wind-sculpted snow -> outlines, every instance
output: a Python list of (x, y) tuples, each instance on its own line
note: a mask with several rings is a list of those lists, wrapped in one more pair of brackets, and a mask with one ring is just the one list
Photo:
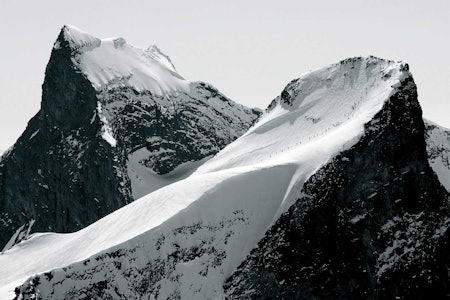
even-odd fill
[[(86, 296), (97, 298), (131, 298), (154, 297), (158, 299), (175, 298), (223, 298), (222, 285), (274, 223), (297, 199), (305, 197), (302, 193), (303, 184), (316, 172), (338, 154), (354, 146), (364, 135), (366, 125), (376, 130), (380, 125), (374, 117), (400, 86), (411, 84), (412, 80), (407, 64), (369, 57), (349, 59), (320, 70), (306, 74), (290, 83), (268, 108), (262, 119), (244, 135), (226, 147), (187, 178), (158, 190), (117, 211), (83, 230), (67, 236), (49, 235), (37, 235), (6, 252), (0, 258), (0, 264), (5, 265), (9, 275), (1, 277), (2, 293), (6, 293), (26, 278), (37, 273), (50, 272), (31, 279), (21, 289), (21, 296), (38, 294), (45, 299), (64, 295), (79, 298)], [(40, 263), (30, 264), (27, 258), (40, 255)], [(81, 244), (88, 237), (89, 245)], [(47, 243), (44, 239), (51, 239), (53, 243)]]

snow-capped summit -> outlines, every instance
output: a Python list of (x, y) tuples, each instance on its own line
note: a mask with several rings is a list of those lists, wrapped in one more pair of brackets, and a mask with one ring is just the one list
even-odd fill
[[(232, 167), (266, 162), (269, 154), (271, 160), (275, 159), (283, 153), (282, 157), (286, 158), (286, 152), (299, 155), (297, 148), (312, 144), (316, 145), (323, 144), (318, 148), (329, 153), (324, 157), (329, 157), (332, 151), (338, 151), (358, 139), (363, 132), (365, 122), (369, 121), (402, 82), (411, 75), (407, 63), (390, 61), (371, 56), (364, 58), (360, 57), (348, 59), (321, 69), (307, 73), (292, 81), (284, 88), (280, 96), (274, 99), (256, 124), (242, 137), (222, 150), (216, 157), (200, 168), (197, 172), (203, 172)], [(255, 144), (259, 145), (259, 149), (253, 149)]]
[(168, 56), (163, 53), (155, 46), (151, 46), (146, 50), (139, 49), (130, 44), (129, 45), (123, 37), (100, 39), (82, 31), (71, 25), (65, 25), (62, 29), (59, 37), (54, 46), (54, 50), (60, 50), (63, 44), (62, 40), (66, 41), (71, 49), (75, 51), (74, 60), (80, 69), (90, 81), (97, 90), (110, 89), (127, 86), (132, 88), (139, 92), (147, 91), (157, 95), (162, 95), (181, 91), (188, 92), (190, 82), (183, 78), (175, 69)]

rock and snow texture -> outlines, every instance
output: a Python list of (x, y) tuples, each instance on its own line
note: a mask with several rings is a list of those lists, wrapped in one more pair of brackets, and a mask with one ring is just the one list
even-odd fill
[[(57, 298), (68, 298), (177, 299), (210, 299), (228, 296), (247, 297), (240, 293), (239, 277), (234, 275), (224, 291), (223, 285), (262, 238), (269, 239), (268, 235), (294, 204), (303, 206), (304, 212), (314, 208), (314, 191), (333, 191), (341, 179), (333, 180), (332, 174), (347, 174), (326, 168), (356, 165), (352, 176), (357, 177), (364, 169), (364, 160), (353, 154), (355, 147), (364, 149), (368, 155), (367, 144), (390, 153), (391, 147), (395, 148), (395, 136), (406, 130), (405, 139), (409, 142), (410, 133), (416, 139), (422, 132), (422, 151), (418, 158), (426, 160), (422, 123), (413, 81), (406, 64), (369, 57), (350, 59), (304, 75), (290, 83), (274, 101), (260, 121), (243, 136), (226, 147), (187, 178), (166, 186), (118, 210), (86, 228), (71, 234), (37, 234), (0, 255), (0, 263), (5, 271), (0, 278), (0, 295), (11, 296), (16, 286), (35, 274), (42, 274), (28, 279), (17, 291), (23, 299), (38, 295), (44, 299)], [(347, 195), (346, 199), (354, 205), (361, 204), (361, 213), (350, 217), (349, 224), (358, 224), (375, 211), (365, 211), (364, 200), (378, 199), (379, 182), (361, 180), (356, 188), (361, 190), (361, 200), (353, 199), (355, 195)], [(415, 170), (423, 170), (425, 175), (432, 171), (421, 161), (415, 166), (392, 165), (398, 181), (418, 179)], [(422, 203), (421, 193), (411, 190), (407, 201)], [(432, 192), (439, 196), (443, 195), (430, 176)], [(289, 250), (289, 241), (277, 240), (278, 244)], [(396, 127), (394, 118), (400, 115), (404, 119)], [(268, 270), (269, 277), (277, 279), (278, 273)], [(389, 138), (377, 140), (378, 135), (383, 136), (385, 129)], [(445, 236), (446, 228), (442, 227), (437, 237)], [(381, 219), (386, 222), (394, 215), (387, 215)], [(375, 165), (383, 163), (374, 159), (369, 162)], [(256, 259), (262, 260), (267, 253), (262, 253)], [(331, 204), (326, 211), (336, 212)], [(404, 193), (404, 185), (398, 184), (400, 191)], [(267, 254), (277, 253), (268, 248)], [(339, 155), (348, 152), (350, 157)], [(142, 153), (135, 153), (137, 160)], [(245, 277), (244, 286), (250, 281)]]
[(425, 120), (427, 149), (430, 164), (433, 169), (437, 175), (439, 179), (445, 188), (450, 192), (450, 130), (446, 128), (440, 126), (430, 121)]
[(33, 231), (73, 232), (82, 228), (128, 203), (157, 189), (189, 175), (202, 162), (217, 152), (246, 131), (261, 112), (235, 103), (205, 82), (189, 82), (177, 73), (169, 58), (154, 45), (144, 50), (136, 49), (121, 38), (100, 40), (71, 26), (64, 26), (55, 42), (47, 68), (43, 87), (41, 109), (30, 121), (25, 131), (11, 150), (3, 154), (0, 164), (0, 249), (5, 245), (19, 228), (35, 219)]
[(122, 37), (105, 39), (99, 39), (87, 33), (81, 31), (74, 26), (66, 25), (63, 29), (64, 37), (72, 49), (76, 49), (77, 53), (74, 60), (78, 66), (96, 89), (100, 91), (106, 89), (121, 87), (130, 87), (139, 92), (147, 91), (160, 96), (179, 91), (188, 92), (190, 82), (183, 78), (175, 69), (169, 58), (164, 54), (155, 46), (151, 46), (146, 50), (141, 50), (129, 44)]

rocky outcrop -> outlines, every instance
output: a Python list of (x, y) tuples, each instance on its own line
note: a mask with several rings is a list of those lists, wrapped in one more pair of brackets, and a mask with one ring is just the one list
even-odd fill
[(126, 176), (126, 156), (121, 155), (121, 148), (113, 148), (100, 136), (101, 122), (98, 116), (94, 114), (97, 104), (97, 94), (90, 83), (75, 66), (72, 60), (73, 52), (65, 38), (63, 30), (57, 40), (61, 48), (53, 51), (47, 67), (43, 89), (41, 109), (30, 121), (25, 131), (17, 141), (10, 152), (4, 156), (0, 163), (0, 216), (1, 222), (0, 245), (4, 246), (16, 229), (31, 220), (35, 219), (34, 231), (49, 231), (66, 232), (79, 229), (122, 206), (132, 200), (129, 181)]
[(214, 154), (246, 131), (260, 114), (260, 110), (247, 108), (231, 101), (209, 84), (201, 82), (190, 83), (190, 93), (179, 92), (169, 97), (143, 93), (136, 94), (131, 88), (121, 88), (102, 92), (99, 96), (107, 117), (117, 139), (121, 140), (127, 152), (131, 154), (137, 150), (145, 148), (149, 155), (140, 161), (142, 165), (161, 175), (169, 173), (182, 163), (199, 160)]
[(407, 78), (371, 122), (365, 124), (365, 135), (356, 145), (340, 154), (311, 177), (303, 187), (302, 196), (272, 227), (258, 245), (225, 284), (224, 288), (228, 299), (421, 299), (431, 297), (444, 298), (449, 296), (449, 275), (447, 266), (449, 261), (449, 218), (448, 195), (428, 164), (421, 111), (417, 99), (416, 88), (412, 78)]
[[(25, 131), (11, 150), (3, 155), (0, 164), (0, 250), (14, 234), (14, 238), (28, 236), (15, 231), (21, 228), (31, 229), (24, 224), (33, 224), (33, 231), (71, 232), (82, 228), (134, 200), (131, 181), (136, 177), (130, 178), (128, 165), (132, 154), (138, 149), (146, 149), (145, 155), (135, 162), (150, 172), (165, 174), (186, 162), (199, 160), (214, 154), (248, 129), (261, 112), (234, 103), (208, 84), (197, 82), (189, 83), (187, 90), (169, 91), (162, 94), (144, 90), (138, 90), (125, 82), (111, 86), (97, 86), (85, 69), (89, 67), (82, 59), (83, 55), (101, 47), (103, 41), (65, 26), (56, 41), (47, 67), (42, 92), (41, 109), (30, 121)], [(150, 60), (157, 67), (165, 70), (160, 61), (163, 55), (152, 47), (144, 58)], [(114, 45), (119, 51), (126, 41), (119, 45), (116, 38)], [(171, 68), (167, 72), (179, 77)], [(92, 58), (88, 63), (96, 65)]]

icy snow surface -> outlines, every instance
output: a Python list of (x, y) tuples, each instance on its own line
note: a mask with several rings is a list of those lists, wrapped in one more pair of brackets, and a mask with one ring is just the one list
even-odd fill
[[(77, 232), (69, 234), (41, 233), (17, 245), (0, 256), (0, 298), (13, 297), (14, 287), (23, 283), (29, 276), (65, 266), (85, 259), (111, 247), (128, 249), (137, 245), (143, 245), (147, 257), (153, 259), (163, 258), (174, 251), (174, 243), (182, 248), (194, 245), (206, 239), (210, 248), (223, 254), (220, 260), (208, 259), (208, 253), (187, 262), (180, 261), (173, 272), (174, 283), (163, 278), (159, 282), (161, 288), (157, 299), (163, 299), (175, 291), (179, 293), (182, 299), (207, 298), (222, 298), (222, 283), (237, 267), (273, 223), (298, 197), (303, 183), (332, 157), (355, 144), (364, 132), (364, 124), (373, 118), (405, 76), (410, 76), (401, 63), (369, 58), (348, 60), (304, 75), (289, 84), (258, 123), (245, 134), (224, 149), (185, 179), (166, 186), (132, 203)], [(180, 238), (172, 236), (173, 244), (168, 242), (160, 249), (156, 249), (154, 244), (161, 235), (171, 236), (181, 228), (197, 224), (205, 230), (198, 230), (186, 237)], [(75, 265), (75, 269), (82, 270), (86, 267), (81, 263)], [(206, 266), (206, 272), (198, 272)]]
[[(130, 86), (139, 91), (149, 91), (159, 96), (178, 91), (189, 91), (189, 81), (180, 76), (173, 66), (169, 58), (164, 54), (155, 46), (151, 46), (146, 50), (139, 49), (129, 44), (122, 38), (99, 39), (81, 31), (73, 26), (67, 25), (64, 28), (64, 38), (68, 41), (71, 48), (78, 52), (74, 59), (76, 63), (98, 91), (117, 87)], [(58, 50), (60, 47), (55, 45), (54, 50)]]

